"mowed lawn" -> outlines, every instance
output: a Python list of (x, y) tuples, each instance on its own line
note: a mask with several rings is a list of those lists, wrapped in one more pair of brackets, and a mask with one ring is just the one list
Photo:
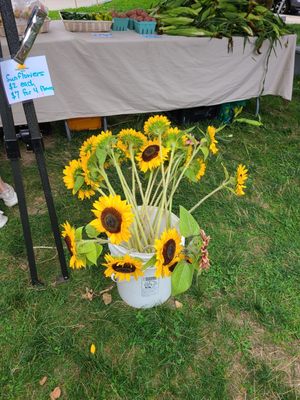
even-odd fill
[[(227, 192), (210, 199), (195, 215), (212, 239), (210, 250), (212, 267), (188, 293), (178, 297), (184, 308), (175, 309), (172, 302), (154, 309), (137, 311), (126, 306), (119, 298), (115, 287), (112, 291), (113, 302), (107, 307), (98, 294), (91, 302), (83, 297), (87, 287), (97, 293), (112, 284), (103, 277), (101, 266), (73, 273), (69, 282), (58, 287), (54, 284), (59, 271), (45, 205), (33, 156), (23, 150), (22, 164), (39, 271), (45, 286), (39, 290), (29, 285), (22, 231), (17, 209), (5, 210), (9, 217), (9, 225), (0, 231), (0, 283), (1, 287), (0, 328), (1, 370), (0, 374), (1, 400), (40, 400), (49, 398), (49, 393), (58, 385), (62, 391), (62, 398), (71, 400), (128, 399), (295, 399), (299, 398), (300, 368), (299, 362), (300, 312), (299, 284), (300, 248), (300, 184), (299, 180), (300, 164), (299, 110), (300, 84), (298, 79), (294, 86), (294, 99), (290, 104), (278, 98), (263, 98), (261, 106), (262, 128), (238, 125), (225, 129), (219, 139), (220, 154), (215, 165), (211, 165), (201, 187), (186, 183), (177, 194), (175, 212), (179, 203), (187, 207), (222, 180), (221, 163), (233, 170), (241, 160), (249, 167), (250, 176), (246, 197), (237, 199)], [(91, 219), (91, 202), (79, 202), (65, 190), (62, 180), (63, 166), (77, 155), (79, 145), (88, 135), (79, 133), (70, 144), (66, 140), (62, 124), (53, 124), (53, 133), (45, 138), (47, 162), (60, 223), (67, 219), (79, 225)], [(109, 119), (115, 132), (125, 126), (142, 127), (143, 116)], [(11, 182), (10, 165), (1, 157), (1, 175)], [(255, 104), (252, 100), (247, 107), (246, 116), (253, 116)], [(95, 343), (97, 350), (93, 357), (89, 352), (90, 343)], [(39, 379), (48, 376), (47, 382), (41, 387)]]
[[(220, 151), (215, 163), (211, 163), (200, 187), (186, 182), (177, 193), (174, 211), (178, 212), (179, 203), (189, 208), (200, 197), (216, 186), (223, 179), (222, 162), (232, 172), (241, 161), (250, 169), (246, 196), (238, 199), (225, 191), (208, 200), (195, 215), (203, 228), (212, 238), (210, 249), (211, 268), (189, 292), (176, 298), (184, 305), (179, 309), (175, 309), (173, 300), (160, 307), (148, 310), (136, 310), (124, 305), (114, 287), (111, 292), (113, 301), (108, 305), (104, 304), (100, 292), (111, 285), (111, 281), (103, 277), (102, 265), (73, 273), (69, 282), (56, 285), (59, 267), (34, 155), (22, 148), (22, 166), (39, 274), (45, 286), (36, 288), (30, 286), (21, 225), (17, 208), (7, 209), (1, 204), (10, 221), (0, 234), (0, 400), (45, 400), (57, 386), (61, 389), (61, 399), (78, 400), (293, 400), (300, 398), (300, 203), (300, 79), (294, 81), (294, 95), (291, 103), (275, 97), (263, 97), (261, 101), (261, 116), (264, 126), (234, 125), (225, 129), (218, 139)], [(71, 143), (67, 142), (62, 123), (54, 123), (51, 134), (45, 136), (45, 153), (59, 221), (63, 223), (66, 219), (79, 226), (91, 219), (92, 201), (79, 202), (66, 190), (62, 181), (62, 169), (72, 158), (77, 157), (80, 144), (88, 137), (89, 133), (77, 133)], [(109, 117), (110, 129), (117, 133), (123, 127), (141, 128), (146, 116)], [(2, 178), (12, 182), (10, 166), (3, 153), (0, 157)], [(250, 100), (243, 115), (254, 119), (255, 101)], [(142, 2), (126, 2), (125, 8), (142, 7)], [(87, 288), (95, 293), (91, 302), (85, 295)], [(89, 354), (92, 342), (97, 346), (95, 355)], [(202, 128), (219, 121), (201, 121)], [(115, 0), (116, 9), (125, 3)], [(39, 381), (44, 377), (48, 379), (42, 386)]]

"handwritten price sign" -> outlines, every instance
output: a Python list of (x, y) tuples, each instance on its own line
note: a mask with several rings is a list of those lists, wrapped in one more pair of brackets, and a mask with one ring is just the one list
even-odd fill
[(20, 65), (13, 60), (2, 61), (0, 64), (2, 79), (9, 104), (11, 104), (48, 96), (54, 95), (54, 90), (45, 56), (27, 58), (26, 64)]

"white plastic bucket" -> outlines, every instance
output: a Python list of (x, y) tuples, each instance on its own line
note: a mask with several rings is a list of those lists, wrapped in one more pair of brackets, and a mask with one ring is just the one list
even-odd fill
[[(135, 308), (150, 308), (162, 304), (168, 300), (171, 295), (171, 277), (159, 278), (155, 278), (155, 267), (145, 269), (143, 277), (139, 277), (136, 281), (132, 276), (129, 281), (120, 281), (116, 280), (119, 294), (123, 301)], [(133, 252), (129, 250), (124, 246), (119, 245), (109, 244), (109, 249), (112, 256), (123, 256), (127, 254), (135, 258), (141, 259), (144, 264), (153, 257), (154, 253), (143, 253)], [(172, 214), (171, 219), (171, 225), (178, 229), (179, 220), (176, 215)], [(147, 210), (151, 221), (154, 217), (157, 209), (152, 207)], [(165, 228), (167, 219), (163, 218), (160, 235)], [(184, 244), (184, 238), (182, 238), (183, 242)]]

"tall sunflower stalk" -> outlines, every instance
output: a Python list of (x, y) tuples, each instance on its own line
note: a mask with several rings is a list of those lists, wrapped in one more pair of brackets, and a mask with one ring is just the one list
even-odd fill
[[(153, 259), (157, 276), (168, 276), (178, 270), (177, 265), (191, 265), (198, 270), (209, 265), (208, 258), (204, 263), (201, 254), (207, 258), (207, 247), (209, 239), (201, 229), (191, 214), (201, 206), (203, 202), (220, 190), (227, 189), (239, 196), (243, 195), (247, 178), (247, 170), (245, 166), (239, 165), (236, 173), (231, 177), (224, 167), (225, 176), (220, 185), (201, 199), (188, 211), (181, 207), (179, 225), (174, 226), (172, 213), (174, 198), (180, 189), (181, 182), (185, 179), (197, 184), (202, 180), (206, 173), (209, 160), (215, 158), (219, 151), (216, 135), (224, 126), (218, 129), (210, 125), (205, 132), (200, 130), (200, 138), (193, 136), (193, 129), (183, 131), (171, 125), (170, 121), (164, 116), (154, 116), (145, 121), (143, 133), (132, 129), (124, 129), (114, 136), (110, 131), (103, 132), (86, 140), (81, 147), (79, 159), (73, 160), (64, 168), (64, 181), (67, 188), (82, 201), (97, 195), (98, 199), (94, 201), (92, 211), (94, 218), (87, 226), (76, 230), (66, 223), (64, 227), (63, 235), (67, 242), (72, 256), (71, 266), (78, 268), (92, 264), (96, 264), (104, 243), (126, 246), (129, 252), (154, 253)], [(144, 267), (134, 259), (128, 260), (129, 254), (127, 259), (106, 257), (106, 272), (114, 270), (117, 277), (124, 279), (133, 276), (137, 279)], [(183, 246), (182, 236), (186, 237), (189, 246)], [(89, 239), (82, 240), (84, 231)], [(111, 180), (112, 174), (118, 179)]]

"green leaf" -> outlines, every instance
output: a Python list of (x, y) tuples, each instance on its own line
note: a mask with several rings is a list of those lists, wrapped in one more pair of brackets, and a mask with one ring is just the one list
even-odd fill
[(107, 152), (104, 150), (98, 147), (96, 150), (96, 154), (98, 161), (99, 165), (101, 166), (105, 163), (107, 155)]
[(143, 271), (147, 269), (148, 268), (153, 267), (156, 261), (156, 255), (153, 255), (147, 263), (143, 265), (142, 269)]
[(224, 169), (225, 179), (228, 180), (229, 178), (229, 173), (225, 165), (222, 163), (223, 169)]
[(189, 168), (185, 171), (185, 176), (191, 181), (195, 183), (197, 183), (196, 174), (196, 173), (193, 167)]
[(95, 244), (97, 253), (97, 259), (98, 259), (100, 255), (101, 255), (103, 250), (103, 246), (97, 243)]
[(78, 241), (82, 240), (82, 234), (84, 227), (79, 227), (81, 228), (77, 228), (75, 232), (75, 237), (76, 241)]
[(260, 122), (255, 120), (252, 120), (244, 118), (238, 118), (234, 120), (235, 122), (244, 123), (255, 126), (263, 126), (263, 123)]
[(195, 236), (200, 234), (200, 229), (199, 225), (195, 219), (184, 207), (180, 206), (180, 221), (179, 226), (181, 235), (187, 238), (188, 237)]
[(206, 147), (200, 147), (200, 149), (202, 152), (204, 156), (204, 160), (206, 160), (208, 158), (209, 154), (209, 149)]
[(194, 131), (195, 127), (196, 126), (192, 126), (192, 127), (185, 129), (181, 132), (184, 134), (188, 134)]
[(75, 182), (73, 191), (75, 195), (78, 192), (84, 183), (84, 177), (79, 175), (78, 177), (77, 175)]
[(93, 239), (99, 236), (99, 232), (91, 225), (89, 224), (85, 227), (85, 231), (88, 237), (92, 239)]
[(79, 254), (85, 254), (85, 255), (90, 252), (94, 251), (95, 247), (95, 243), (93, 242), (82, 242), (77, 246), (77, 250)]
[(93, 264), (87, 259), (85, 259), (85, 264), (87, 267), (91, 267)]
[(172, 288), (172, 296), (176, 296), (188, 290), (191, 286), (193, 278), (194, 269), (192, 265), (183, 260), (178, 263), (173, 272), (171, 276)]
[(93, 243), (93, 249), (89, 252), (86, 254), (87, 259), (92, 263), (92, 264), (97, 265), (98, 255), (97, 249), (95, 243)]

